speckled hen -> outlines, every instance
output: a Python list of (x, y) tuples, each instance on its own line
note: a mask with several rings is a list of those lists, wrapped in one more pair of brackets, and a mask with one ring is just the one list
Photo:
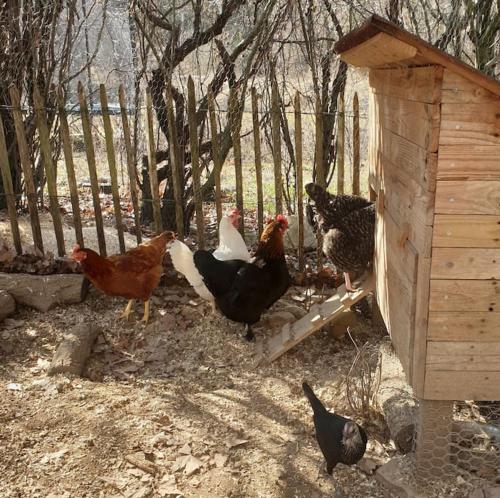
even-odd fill
[(308, 210), (308, 218), (314, 229), (323, 231), (323, 251), (338, 269), (344, 272), (347, 290), (354, 290), (351, 284), (349, 273), (359, 274), (366, 270), (372, 263), (374, 247), (375, 207), (372, 203), (362, 197), (349, 195), (335, 195), (328, 193), (325, 189), (314, 183), (305, 186), (310, 199)]

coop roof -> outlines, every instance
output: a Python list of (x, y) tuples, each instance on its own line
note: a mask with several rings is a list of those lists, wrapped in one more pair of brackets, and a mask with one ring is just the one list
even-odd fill
[(475, 69), (396, 25), (377, 15), (372, 15), (361, 27), (349, 33), (336, 43), (335, 49), (342, 59), (349, 64), (359, 67), (382, 67), (440, 65), (460, 75), (500, 96), (500, 82)]

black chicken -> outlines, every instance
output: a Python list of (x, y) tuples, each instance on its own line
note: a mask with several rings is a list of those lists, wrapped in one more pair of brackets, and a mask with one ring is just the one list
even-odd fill
[(231, 320), (245, 324), (246, 340), (254, 340), (254, 335), (251, 329), (251, 325), (259, 321), (262, 313), (278, 300), (288, 290), (290, 279), (285, 259), (283, 236), (289, 224), (284, 216), (278, 215), (274, 221), (270, 221), (262, 233), (254, 261), (250, 263), (240, 260), (218, 261), (209, 251), (201, 250), (196, 251), (194, 255), (194, 262), (206, 286), (215, 298), (216, 303), (222, 314)]
[(372, 262), (374, 247), (375, 205), (360, 196), (342, 195), (335, 195), (328, 193), (325, 189), (314, 183), (309, 183), (305, 188), (310, 198), (308, 210), (308, 218), (314, 229), (323, 231), (323, 251), (340, 271), (344, 272), (347, 290), (354, 290), (351, 284), (349, 272), (361, 273), (367, 269)]
[(328, 411), (314, 393), (310, 386), (305, 381), (302, 385), (305, 394), (311, 405), (314, 413), (313, 417), (315, 428), (317, 441), (326, 461), (328, 474), (332, 475), (333, 469), (338, 463), (342, 463), (346, 465), (352, 465), (358, 462), (363, 456), (365, 452), (368, 438), (364, 429), (354, 421)]

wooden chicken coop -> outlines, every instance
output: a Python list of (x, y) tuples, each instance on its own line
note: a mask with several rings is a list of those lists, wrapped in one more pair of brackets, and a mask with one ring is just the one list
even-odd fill
[[(417, 476), (425, 480), (429, 477), (444, 476), (446, 468), (464, 454), (467, 462), (473, 453), (471, 441), (466, 442), (467, 451), (456, 443), (458, 434), (454, 432), (455, 400), (500, 400), (500, 83), (378, 16), (372, 16), (363, 26), (341, 39), (335, 47), (342, 60), (353, 66), (368, 69), (370, 90), (368, 134), (369, 138), (370, 191), (377, 207), (374, 267), (377, 303), (408, 381), (419, 400), (416, 447)], [(489, 455), (493, 474), (500, 468), (500, 450)]]
[(380, 310), (409, 383), (418, 397), (427, 400), (500, 400), (500, 82), (492, 79), (378, 16), (373, 16), (361, 27), (341, 39), (335, 47), (342, 60), (351, 65), (369, 70), (370, 97), (369, 110), (369, 143), (370, 185), (377, 207), (375, 263), (376, 295)]

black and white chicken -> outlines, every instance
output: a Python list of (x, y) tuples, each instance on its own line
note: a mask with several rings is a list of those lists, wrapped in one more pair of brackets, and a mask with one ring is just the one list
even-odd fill
[(338, 463), (349, 465), (356, 464), (363, 456), (365, 452), (368, 439), (365, 430), (355, 422), (349, 419), (328, 411), (314, 393), (310, 386), (304, 381), (302, 385), (305, 394), (309, 401), (314, 412), (313, 417), (317, 441), (326, 461), (327, 470), (328, 474), (332, 475), (333, 470)]
[(347, 290), (354, 291), (349, 273), (362, 274), (372, 263), (374, 249), (375, 205), (361, 196), (343, 195), (333, 195), (320, 186), (314, 183), (308, 183), (305, 188), (310, 199), (308, 207), (308, 219), (315, 230), (320, 230), (323, 234), (323, 252), (340, 271), (344, 272)]

